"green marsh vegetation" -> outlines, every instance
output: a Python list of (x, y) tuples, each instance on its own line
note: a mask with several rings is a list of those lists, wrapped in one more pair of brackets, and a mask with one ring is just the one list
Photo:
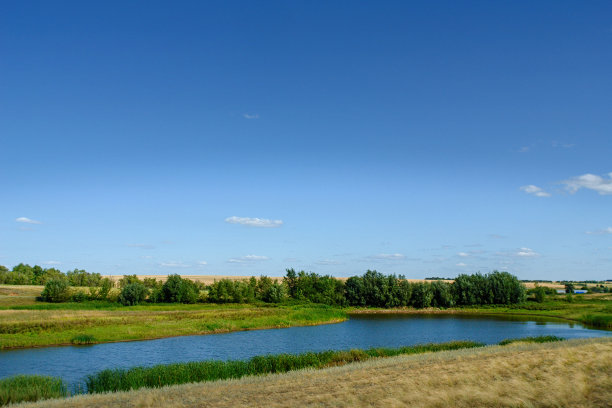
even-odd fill
[(20, 375), (0, 380), (0, 406), (15, 403), (27, 401), (35, 401), (47, 399), (65, 397), (69, 395), (68, 390), (65, 384), (61, 379), (52, 377), (33, 375)]
[(109, 369), (87, 377), (86, 386), (89, 393), (111, 392), (133, 390), (141, 388), (155, 388), (169, 385), (218, 380), (273, 373), (280, 373), (307, 368), (321, 368), (339, 365), (381, 357), (388, 357), (400, 355), (479, 347), (485, 346), (483, 344), (469, 341), (456, 341), (447, 343), (419, 345), (415, 346), (395, 348), (374, 348), (365, 350), (357, 349), (346, 351), (335, 351), (311, 352), (299, 354), (286, 354), (257, 356), (245, 361), (238, 360), (230, 361), (207, 361), (159, 365), (151, 367), (137, 367), (129, 369)]

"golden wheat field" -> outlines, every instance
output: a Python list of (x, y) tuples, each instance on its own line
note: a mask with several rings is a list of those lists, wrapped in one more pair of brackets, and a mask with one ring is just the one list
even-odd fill
[(482, 349), (463, 350), (379, 359), (320, 370), (305, 370), (282, 374), (205, 383), (184, 385), (117, 393), (78, 396), (65, 400), (46, 401), (19, 406), (24, 407), (166, 407), (170, 408), (187, 407), (371, 407), (609, 407), (612, 400), (612, 338), (585, 340), (574, 340), (557, 343), (534, 344), (518, 343), (507, 346), (493, 346)]

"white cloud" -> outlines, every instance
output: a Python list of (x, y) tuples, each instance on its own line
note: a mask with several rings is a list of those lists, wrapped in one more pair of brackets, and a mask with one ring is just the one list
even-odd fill
[(164, 262), (160, 263), (160, 266), (164, 267), (181, 268), (185, 268), (190, 267), (190, 265), (182, 263), (183, 262), (174, 262), (170, 261), (172, 262)]
[(225, 219), (225, 222), (233, 224), (239, 224), (251, 227), (273, 228), (283, 226), (283, 220), (274, 220), (259, 218), (241, 217), (233, 216)]
[(200, 266), (206, 266), (208, 263), (205, 261), (199, 261), (198, 264)]
[(461, 263), (457, 263), (456, 266), (462, 267), (466, 267), (467, 265), (467, 264), (460, 262)]
[(551, 144), (553, 148), (571, 148), (575, 146), (575, 144), (565, 143), (564, 143), (557, 141), (552, 141)]
[(15, 221), (20, 223), (37, 224), (43, 224), (39, 221), (35, 220), (25, 217), (19, 217), (15, 219)]
[(568, 191), (573, 194), (582, 188), (590, 189), (596, 191), (602, 195), (607, 195), (612, 194), (612, 172), (607, 175), (607, 179), (598, 175), (586, 174), (571, 178), (562, 182), (562, 184), (565, 184)]
[(591, 231), (587, 231), (586, 234), (597, 235), (599, 235), (612, 234), (612, 227), (609, 227), (601, 230)]
[(47, 261), (42, 264), (49, 265), (60, 265), (61, 263), (62, 262), (51, 260), (49, 261)]
[(247, 255), (241, 257), (235, 258), (231, 258), (226, 262), (233, 263), (247, 263), (270, 260), (267, 256), (253, 255)]
[(524, 247), (517, 251), (515, 255), (521, 257), (535, 257), (539, 256), (539, 254), (530, 248)]
[(526, 153), (530, 151), (532, 149), (528, 146), (524, 146), (522, 147), (517, 151), (520, 153)]
[(154, 245), (148, 244), (138, 243), (134, 243), (136, 244), (127, 244), (128, 247), (146, 249), (154, 249), (155, 247)]
[(318, 265), (324, 265), (322, 266), (329, 265), (339, 265), (342, 263), (334, 260), (324, 259), (316, 262), (314, 263)]
[(259, 114), (249, 114), (245, 113), (244, 115), (243, 113), (243, 117), (246, 119), (259, 119)]
[(520, 187), (521, 190), (529, 194), (536, 195), (534, 196), (541, 197), (547, 197), (551, 196), (551, 194), (534, 185), (528, 185)]
[(407, 257), (405, 255), (398, 253), (391, 254), (387, 254), (381, 253), (383, 254), (379, 254), (371, 256), (370, 257), (371, 259), (386, 260), (403, 260)]
[(465, 252), (459, 252), (457, 255), (461, 257), (467, 257), (471, 255)]

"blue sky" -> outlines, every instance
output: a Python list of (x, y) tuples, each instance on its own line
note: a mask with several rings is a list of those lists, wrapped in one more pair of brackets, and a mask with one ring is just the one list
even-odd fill
[(0, 14), (0, 189), (0, 264), (10, 266), (23, 262), (69, 269), (77, 267), (105, 274), (181, 274), (282, 275), (287, 267), (349, 277), (371, 269), (418, 278), (505, 269), (524, 279), (612, 279), (612, 4), (606, 1), (476, 2), (363, 2), (349, 1), (239, 2), (14, 2), (3, 2)]

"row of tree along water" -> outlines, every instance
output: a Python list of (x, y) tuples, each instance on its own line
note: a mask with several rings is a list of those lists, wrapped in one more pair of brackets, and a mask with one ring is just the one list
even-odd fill
[(523, 302), (527, 296), (525, 286), (511, 273), (495, 271), (487, 274), (460, 275), (451, 283), (440, 280), (429, 282), (411, 282), (401, 275), (386, 275), (369, 269), (365, 274), (342, 280), (326, 275), (288, 269), (283, 279), (275, 279), (264, 276), (241, 280), (222, 279), (209, 285), (183, 278), (178, 275), (170, 275), (164, 282), (151, 278), (140, 279), (135, 275), (126, 275), (115, 284), (112, 280), (81, 270), (70, 271), (65, 274), (54, 269), (47, 269), (20, 264), (11, 271), (0, 269), (0, 277), (10, 275), (12, 279), (22, 283), (46, 283), (39, 300), (54, 302), (100, 300), (118, 302), (124, 305), (133, 305), (141, 303), (193, 303), (200, 302), (223, 303), (251, 303), (255, 302), (280, 303), (294, 300), (340, 306), (354, 306), (387, 308), (408, 306), (417, 308), (436, 307), (450, 307), (458, 305), (514, 304)]

